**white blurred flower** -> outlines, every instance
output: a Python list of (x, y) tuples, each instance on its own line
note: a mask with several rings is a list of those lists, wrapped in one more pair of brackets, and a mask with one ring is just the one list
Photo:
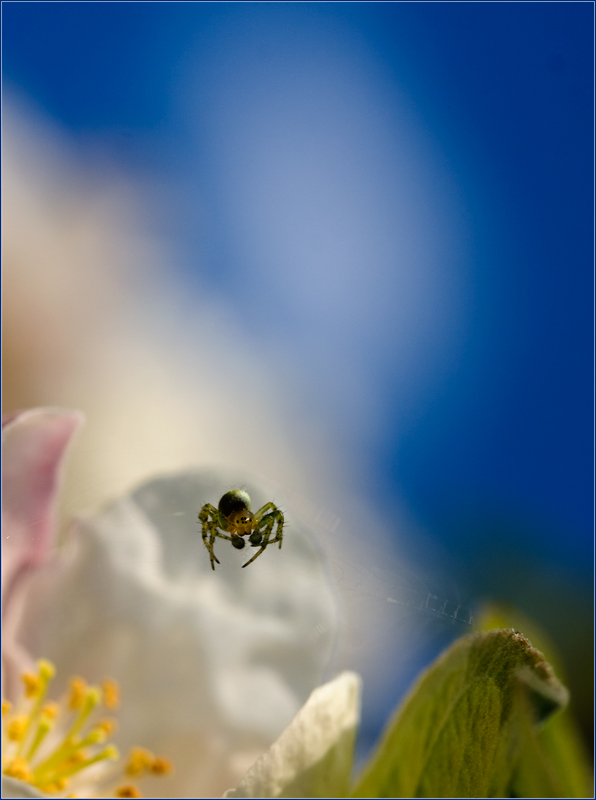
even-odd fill
[[(9, 559), (20, 567), (8, 569), (4, 609), (3, 654), (11, 655), (5, 667), (8, 700), (16, 700), (19, 672), (32, 657), (49, 658), (56, 667), (56, 693), (64, 692), (69, 675), (79, 674), (96, 683), (108, 674), (120, 684), (123, 700), (113, 741), (123, 753), (137, 743), (171, 760), (175, 773), (142, 791), (150, 797), (215, 796), (238, 784), (243, 774), (287, 727), (321, 679), (332, 650), (337, 622), (336, 607), (320, 559), (308, 535), (285, 506), (287, 529), (283, 549), (268, 551), (246, 570), (241, 569), (242, 555), (219, 539), (216, 546), (221, 565), (212, 573), (196, 516), (204, 502), (216, 503), (225, 490), (242, 485), (249, 493), (256, 508), (275, 497), (238, 475), (191, 471), (155, 478), (93, 517), (76, 520), (63, 546), (54, 547), (51, 512), (62, 454), (79, 418), (69, 412), (42, 409), (15, 416), (5, 428), (5, 480), (12, 482), (5, 496), (4, 546), (13, 536)], [(353, 679), (343, 709), (329, 714), (354, 720), (357, 697)], [(44, 537), (31, 533), (40, 519), (45, 520)], [(36, 509), (37, 519), (32, 519), (27, 509)], [(11, 796), (6, 785), (2, 796)]]
[(353, 763), (354, 744), (359, 717), (360, 695), (360, 679), (354, 672), (344, 672), (334, 680), (316, 689), (290, 725), (268, 751), (255, 762), (236, 789), (225, 793), (226, 798), (312, 797), (345, 797), (348, 793)]

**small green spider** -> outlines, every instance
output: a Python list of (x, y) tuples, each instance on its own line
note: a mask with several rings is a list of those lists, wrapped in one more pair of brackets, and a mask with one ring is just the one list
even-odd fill
[[(243, 537), (248, 535), (251, 546), (261, 548), (249, 561), (242, 565), (244, 568), (254, 561), (265, 549), (268, 545), (278, 542), (281, 550), (284, 519), (283, 513), (271, 502), (265, 504), (254, 514), (250, 511), (251, 500), (247, 492), (240, 490), (231, 490), (224, 494), (218, 503), (218, 509), (208, 503), (203, 506), (198, 516), (202, 524), (202, 537), (210, 556), (211, 569), (215, 569), (215, 562), (220, 563), (214, 553), (213, 548), (216, 537), (229, 540), (235, 548), (242, 549), (246, 545)], [(275, 523), (277, 523), (275, 538), (271, 539)]]

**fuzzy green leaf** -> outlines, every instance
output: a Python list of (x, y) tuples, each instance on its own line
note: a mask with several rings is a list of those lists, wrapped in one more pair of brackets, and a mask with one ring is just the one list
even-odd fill
[[(553, 715), (542, 728), (526, 726), (525, 742), (522, 753), (512, 777), (511, 794), (518, 797), (543, 797), (578, 798), (595, 796), (592, 769), (576, 723), (569, 708), (565, 708), (560, 714)], [(558, 674), (564, 679), (564, 673), (560, 658), (549, 638), (534, 622), (524, 617), (514, 610), (488, 606), (478, 618), (477, 625), (482, 630), (488, 630), (506, 625), (512, 625), (523, 631), (555, 667)]]
[(375, 753), (357, 783), (353, 797), (505, 797), (529, 730), (566, 703), (567, 693), (539, 652), (519, 632), (509, 629), (474, 634), (457, 641), (424, 672), (390, 722)]
[(524, 718), (525, 733), (520, 757), (512, 775), (508, 796), (539, 798), (592, 798), (594, 794), (589, 767), (579, 756), (581, 752), (581, 743), (577, 736), (572, 718), (564, 712), (550, 719), (541, 730), (530, 724), (528, 718)]

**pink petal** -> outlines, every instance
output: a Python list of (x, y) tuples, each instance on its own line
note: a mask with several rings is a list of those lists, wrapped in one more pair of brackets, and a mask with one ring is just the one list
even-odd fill
[(85, 418), (80, 412), (60, 409), (42, 408), (9, 414), (3, 421), (2, 474), (2, 592), (3, 604), (7, 604), (16, 582), (23, 571), (44, 563), (53, 544), (55, 532), (55, 502), (61, 466), (66, 448), (73, 434)]
[(83, 421), (83, 415), (78, 412), (59, 409), (41, 408), (6, 415), (2, 421), (2, 489), (3, 493), (2, 504), (2, 690), (3, 696), (17, 698), (18, 677), (24, 669), (32, 667), (32, 657), (17, 640), (16, 634), (25, 598), (32, 585), (28, 578), (48, 560), (55, 536), (55, 507), (57, 490), (64, 454), (73, 434)]

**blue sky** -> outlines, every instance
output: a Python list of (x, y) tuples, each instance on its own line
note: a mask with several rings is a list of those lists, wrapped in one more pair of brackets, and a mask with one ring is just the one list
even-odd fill
[[(127, 172), (155, 185), (155, 228), (176, 242), (180, 256), (174, 278), (185, 286), (189, 299), (204, 286), (224, 300), (270, 359), (272, 380), (289, 383), (297, 407), (307, 407), (337, 434), (349, 456), (363, 466), (363, 492), (384, 516), (396, 498), (427, 536), (409, 545), (413, 558), (449, 562), (470, 595), (500, 595), (540, 614), (551, 575), (590, 596), (593, 552), (593, 3), (473, 3), (2, 3), (4, 88), (19, 94), (65, 128), (83, 158), (99, 151)], [(578, 613), (564, 608), (564, 590), (555, 588), (548, 615)], [(539, 574), (524, 596), (518, 581), (533, 571)]]

